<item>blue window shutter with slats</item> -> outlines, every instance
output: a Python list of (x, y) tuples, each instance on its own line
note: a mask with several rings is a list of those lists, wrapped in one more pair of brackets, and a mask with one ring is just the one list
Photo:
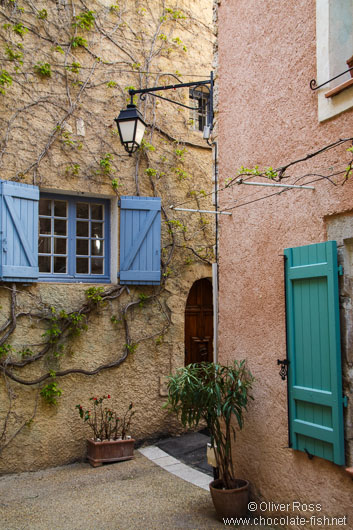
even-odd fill
[(288, 379), (289, 428), (292, 448), (332, 461), (340, 465), (345, 465), (342, 380), (341, 365), (337, 248), (335, 240), (301, 247), (285, 249), (286, 263), (286, 302), (288, 358), (289, 362)]
[(1, 246), (0, 250), (1, 254), (0, 259), (0, 281), (35, 281), (38, 277), (38, 211), (39, 191), (38, 187), (10, 181), (0, 181), (0, 234)]
[(160, 284), (161, 275), (160, 268), (161, 224), (161, 199), (156, 197), (122, 196), (120, 200), (120, 284), (137, 285), (156, 285)]

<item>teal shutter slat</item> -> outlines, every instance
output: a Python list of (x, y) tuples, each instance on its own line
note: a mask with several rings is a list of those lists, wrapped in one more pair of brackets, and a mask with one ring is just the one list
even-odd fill
[(345, 465), (341, 362), (337, 252), (336, 241), (330, 241), (301, 247), (285, 249), (286, 263), (286, 305), (288, 357), (289, 363), (288, 382), (289, 424), (291, 447), (326, 459), (341, 465)]
[(38, 211), (39, 191), (38, 187), (10, 181), (0, 181), (0, 229), (1, 245), (0, 268), (0, 281), (35, 281), (38, 277)]
[(120, 201), (120, 283), (131, 285), (156, 285), (160, 284), (161, 275), (160, 268), (161, 224), (161, 199), (153, 197), (123, 196)]

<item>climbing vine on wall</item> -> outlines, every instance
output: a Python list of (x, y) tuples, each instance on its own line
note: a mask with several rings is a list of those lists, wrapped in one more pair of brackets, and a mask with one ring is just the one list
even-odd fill
[[(150, 129), (139, 151), (131, 160), (123, 151), (112, 123), (115, 116), (126, 104), (129, 87), (146, 87), (194, 73), (184, 35), (189, 36), (197, 29), (211, 39), (211, 30), (180, 2), (161, 0), (123, 0), (116, 3), (104, 1), (56, 0), (37, 2), (30, 0), (1, 0), (0, 5), (0, 98), (1, 112), (0, 166), (3, 179), (38, 185), (42, 188), (71, 191), (84, 190), (92, 194), (113, 194), (161, 196), (163, 217), (162, 284), (143, 293), (137, 288), (129, 290), (124, 286), (88, 287), (81, 305), (73, 309), (59, 308), (41, 300), (41, 287), (28, 287), (14, 284), (1, 286), (1, 302), (8, 313), (0, 322), (0, 368), (9, 403), (0, 427), (0, 452), (35, 418), (39, 398), (54, 406), (61, 401), (60, 381), (71, 374), (91, 376), (119, 366), (137, 350), (139, 342), (155, 339), (157, 345), (161, 343), (171, 324), (165, 285), (166, 280), (183, 273), (183, 268), (192, 262), (210, 264), (213, 258), (214, 233), (200, 216), (187, 223), (182, 216), (174, 218), (168, 207), (173, 196), (197, 198), (199, 191), (194, 183), (206, 178), (201, 187), (211, 186), (210, 177), (191, 164), (194, 149), (205, 154), (209, 148), (192, 136), (185, 141), (185, 128), (190, 117), (175, 111), (174, 127), (170, 130), (162, 104), (150, 97), (139, 104)], [(65, 359), (72, 351), (71, 345), (89, 330), (90, 322), (103, 312), (110, 313), (111, 331), (124, 336), (123, 347), (119, 354), (91, 369), (80, 367), (65, 368)], [(150, 333), (132, 334), (130, 321), (136, 311), (148, 313), (153, 305), (158, 310), (160, 327)], [(15, 393), (11, 384), (38, 389), (32, 413), (25, 417), (15, 410)], [(38, 334), (26, 344), (17, 338), (27, 326)], [(199, 68), (206, 76), (211, 66), (206, 63)], [(186, 93), (172, 95), (181, 102)]]

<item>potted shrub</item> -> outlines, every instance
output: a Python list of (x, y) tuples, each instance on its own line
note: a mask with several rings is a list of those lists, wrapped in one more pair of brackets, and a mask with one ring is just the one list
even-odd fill
[(131, 438), (128, 434), (132, 418), (135, 413), (132, 409), (133, 403), (130, 404), (127, 410), (122, 416), (107, 406), (111, 397), (108, 393), (108, 396), (88, 398), (91, 402), (91, 408), (85, 411), (79, 403), (76, 407), (82, 420), (89, 425), (93, 432), (93, 439), (87, 439), (87, 458), (93, 467), (101, 466), (104, 462), (113, 462), (131, 459), (133, 458), (134, 444), (135, 440)]
[(168, 410), (177, 414), (184, 427), (196, 428), (201, 420), (205, 421), (209, 430), (219, 472), (219, 478), (210, 483), (210, 490), (217, 514), (221, 517), (241, 517), (246, 515), (248, 500), (248, 482), (234, 477), (231, 446), (236, 437), (236, 430), (233, 420), (235, 418), (240, 429), (243, 425), (243, 413), (246, 408), (254, 379), (250, 371), (246, 368), (245, 361), (241, 360), (227, 366), (211, 363), (191, 364), (178, 370), (175, 375), (169, 376), (168, 387), (168, 399), (165, 406)]

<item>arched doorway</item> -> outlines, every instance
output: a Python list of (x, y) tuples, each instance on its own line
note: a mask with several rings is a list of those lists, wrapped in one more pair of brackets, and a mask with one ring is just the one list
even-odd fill
[(185, 315), (185, 366), (191, 363), (196, 363), (204, 361), (213, 362), (213, 303), (212, 282), (206, 277), (195, 282), (190, 290), (186, 304)]

